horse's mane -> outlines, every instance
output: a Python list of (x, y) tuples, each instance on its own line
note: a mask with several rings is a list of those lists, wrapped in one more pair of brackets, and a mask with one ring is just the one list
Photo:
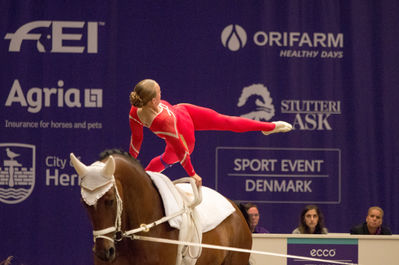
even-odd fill
[(124, 156), (125, 158), (129, 159), (134, 163), (136, 163), (142, 166), (140, 162), (140, 161), (133, 157), (130, 153), (125, 151), (121, 149), (117, 149), (116, 148), (112, 149), (107, 149), (103, 151), (99, 154), (99, 159), (100, 161), (105, 159), (106, 158), (111, 155), (115, 155), (115, 154)]
[(250, 225), (249, 216), (247, 212), (248, 209), (247, 209), (246, 205), (240, 202), (236, 201), (234, 201), (234, 202), (240, 210), (244, 217), (249, 227)]

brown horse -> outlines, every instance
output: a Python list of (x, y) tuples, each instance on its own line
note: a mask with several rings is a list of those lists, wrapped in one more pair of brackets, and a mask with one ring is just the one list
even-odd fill
[[(177, 245), (137, 240), (120, 236), (121, 233), (137, 228), (142, 224), (148, 224), (160, 219), (165, 216), (163, 203), (156, 187), (139, 162), (127, 154), (110, 150), (102, 153), (100, 160), (104, 162), (108, 172), (104, 174), (112, 175), (113, 182), (107, 187), (92, 206), (84, 203), (93, 227), (93, 234), (101, 235), (94, 238), (94, 261), (95, 265), (102, 264), (129, 265), (157, 264), (176, 265)], [(236, 210), (214, 229), (203, 234), (202, 243), (236, 248), (251, 249), (252, 245), (251, 233), (241, 212), (233, 202), (232, 204)], [(216, 249), (204, 248), (196, 264), (201, 265), (248, 265), (249, 253)], [(139, 232), (138, 235), (144, 235), (150, 237), (178, 240), (179, 231), (171, 227), (167, 221), (151, 228), (148, 232)], [(85, 179), (85, 165), (78, 160), (71, 153), (71, 160), (81, 179)], [(122, 202), (123, 208), (118, 210), (118, 201)], [(94, 189), (102, 189), (106, 186), (98, 187), (91, 183)], [(118, 211), (122, 213), (118, 222)]]

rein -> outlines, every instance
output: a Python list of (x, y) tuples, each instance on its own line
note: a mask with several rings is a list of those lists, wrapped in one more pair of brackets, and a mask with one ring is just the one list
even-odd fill
[(302, 256), (285, 254), (263, 251), (252, 250), (234, 247), (223, 246), (210, 244), (200, 243), (195, 243), (164, 238), (146, 237), (148, 236), (133, 235), (134, 239), (144, 241), (161, 243), (179, 245), (195, 246), (196, 247), (212, 249), (239, 252), (247, 253), (252, 254), (264, 255), (280, 257), (285, 258), (299, 259), (305, 261), (311, 261), (327, 263), (331, 264), (350, 265), (361, 265), (358, 263), (349, 263), (337, 260), (329, 260)]

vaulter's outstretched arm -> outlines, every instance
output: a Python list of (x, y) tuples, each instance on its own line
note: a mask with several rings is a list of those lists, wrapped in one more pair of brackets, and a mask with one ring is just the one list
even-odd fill
[(133, 157), (137, 158), (138, 154), (139, 154), (143, 139), (143, 126), (141, 122), (137, 120), (134, 116), (130, 114), (129, 117), (129, 123), (131, 130), (131, 139), (129, 147), (129, 152)]

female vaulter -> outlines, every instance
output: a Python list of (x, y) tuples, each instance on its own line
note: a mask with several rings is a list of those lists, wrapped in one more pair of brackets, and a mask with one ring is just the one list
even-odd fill
[(132, 156), (137, 159), (143, 139), (143, 127), (147, 127), (159, 137), (165, 140), (166, 144), (164, 153), (152, 159), (146, 168), (149, 171), (160, 172), (177, 162), (181, 164), (189, 176), (194, 178), (198, 187), (202, 185), (202, 179), (194, 170), (190, 157), (195, 145), (195, 131), (200, 130), (214, 130), (240, 132), (261, 131), (266, 135), (279, 132), (287, 132), (292, 130), (292, 125), (284, 121), (270, 122), (262, 122), (240, 117), (229, 116), (218, 113), (211, 109), (184, 103), (182, 104), (172, 105), (161, 99), (161, 92), (160, 87), (156, 81), (150, 79), (146, 79), (139, 82), (134, 88), (130, 95), (130, 101), (132, 106), (129, 115), (129, 121), (132, 134), (129, 151)]

